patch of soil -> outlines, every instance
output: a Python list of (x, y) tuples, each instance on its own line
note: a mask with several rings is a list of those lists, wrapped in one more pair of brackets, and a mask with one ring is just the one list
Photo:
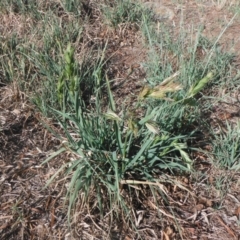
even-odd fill
[(192, 37), (192, 34), (197, 32), (201, 26), (203, 30), (202, 34), (207, 38), (214, 41), (218, 40), (219, 45), (220, 44), (223, 51), (230, 52), (236, 55), (236, 61), (239, 66), (240, 57), (238, 53), (240, 49), (240, 45), (239, 28), (240, 20), (239, 16), (234, 14), (233, 7), (239, 3), (232, 1), (223, 1), (222, 5), (217, 3), (222, 1), (203, 1), (189, 0), (179, 1), (179, 3), (173, 4), (166, 0), (160, 1), (163, 6), (167, 7), (174, 12), (174, 16), (168, 22), (174, 26), (174, 31), (179, 33), (182, 29), (189, 32), (189, 37)]
[(57, 184), (45, 188), (47, 181), (64, 162), (57, 158), (48, 164), (41, 165), (44, 159), (53, 151), (57, 149), (60, 143), (56, 138), (49, 133), (39, 121), (39, 117), (32, 107), (23, 99), (17, 99), (13, 86), (8, 86), (0, 88), (0, 94), (1, 98), (0, 105), (0, 118), (1, 122), (0, 129), (0, 173), (1, 177), (0, 182), (0, 235), (2, 240), (15, 239), (63, 239), (67, 231), (67, 228), (62, 228), (66, 221), (66, 208), (63, 204), (63, 197), (66, 192), (63, 184)]
[[(97, 22), (92, 26), (86, 26), (84, 36), (87, 36), (84, 42), (90, 43), (94, 49), (101, 49), (104, 51), (105, 67), (106, 74), (110, 82), (112, 92), (117, 106), (119, 106), (119, 111), (123, 104), (130, 105), (135, 101), (139, 91), (143, 84), (143, 80), (145, 76), (145, 72), (142, 63), (146, 60), (147, 51), (144, 49), (142, 37), (137, 24), (121, 24), (116, 28), (107, 27), (102, 25), (101, 22)], [(79, 58), (81, 58), (81, 50), (78, 54)]]

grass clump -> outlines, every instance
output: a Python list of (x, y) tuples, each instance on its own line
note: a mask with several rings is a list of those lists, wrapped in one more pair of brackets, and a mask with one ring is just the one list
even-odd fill
[[(155, 200), (161, 197), (167, 203), (167, 191), (161, 181), (169, 184), (170, 180), (160, 178), (168, 174), (187, 174), (192, 171), (193, 161), (190, 156), (193, 146), (189, 145), (199, 140), (198, 133), (203, 125), (202, 112), (211, 108), (206, 89), (223, 84), (223, 80), (228, 73), (231, 56), (222, 54), (216, 44), (211, 44), (201, 37), (200, 30), (195, 40), (183, 41), (183, 36), (172, 40), (167, 29), (163, 27), (161, 33), (157, 32), (155, 23), (151, 23), (147, 11), (139, 4), (128, 0), (120, 1), (109, 1), (104, 13), (114, 27), (120, 24), (136, 23), (143, 28), (143, 33), (149, 54), (148, 62), (144, 64), (146, 75), (143, 88), (132, 103), (117, 107), (111, 83), (116, 79), (108, 79), (108, 41), (100, 45), (87, 46), (93, 41), (93, 37), (89, 37), (87, 24), (88, 4), (81, 4), (77, 1), (64, 1), (61, 5), (64, 14), (59, 17), (55, 9), (49, 7), (45, 15), (38, 10), (34, 20), (38, 28), (32, 32), (37, 37), (29, 44), (27, 39), (14, 35), (7, 39), (3, 38), (0, 47), (0, 53), (4, 55), (0, 62), (4, 75), (10, 80), (19, 80), (21, 87), (32, 94), (32, 100), (41, 112), (53, 118), (60, 126), (64, 133), (64, 139), (55, 134), (64, 143), (62, 148), (47, 159), (44, 164), (62, 152), (71, 152), (73, 158), (61, 167), (57, 173), (50, 179), (49, 183), (63, 170), (71, 179), (68, 186), (67, 199), (69, 203), (68, 213), (70, 218), (74, 205), (82, 192), (83, 202), (88, 203), (91, 196), (95, 194), (96, 202), (94, 208), (102, 217), (111, 210), (111, 217), (115, 216), (133, 224), (130, 198), (127, 195), (133, 191), (135, 185), (147, 186), (151, 194)], [(213, 147), (215, 155), (223, 166), (233, 169), (239, 169), (239, 139), (236, 133), (229, 127), (227, 134), (216, 136)], [(27, 14), (32, 11), (35, 1), (30, 1), (26, 7), (21, 0), (14, 2), (22, 14)], [(199, 49), (208, 53), (204, 56), (198, 56)], [(6, 0), (0, 7), (9, 9)], [(98, 26), (100, 30), (102, 25), (94, 22)], [(138, 193), (143, 189), (139, 188)]]
[[(156, 183), (158, 181), (154, 176), (154, 172), (159, 172), (160, 170), (179, 171), (189, 171), (191, 168), (191, 161), (186, 151), (187, 147), (186, 143), (187, 137), (183, 135), (179, 135), (175, 136), (170, 133), (159, 128), (156, 120), (161, 117), (161, 108), (149, 106), (141, 118), (134, 117), (127, 109), (117, 114), (115, 103), (110, 88), (109, 81), (105, 77), (105, 83), (108, 94), (108, 98), (109, 104), (107, 112), (104, 112), (104, 105), (101, 98), (102, 95), (101, 88), (95, 83), (93, 87), (94, 100), (89, 108), (83, 98), (81, 91), (79, 79), (75, 72), (75, 61), (73, 57), (73, 49), (69, 45), (64, 55), (65, 61), (65, 69), (62, 76), (58, 82), (58, 100), (61, 106), (59, 110), (51, 107), (50, 110), (55, 117), (61, 123), (68, 140), (67, 149), (71, 149), (77, 156), (75, 160), (67, 167), (67, 173), (72, 174), (72, 179), (68, 191), (70, 199), (70, 210), (78, 195), (79, 191), (84, 191), (87, 197), (90, 190), (93, 190), (99, 193), (98, 198), (100, 203), (104, 201), (101, 192), (105, 192), (111, 201), (111, 205), (116, 204), (124, 210), (125, 216), (129, 216), (129, 210), (126, 206), (124, 199), (120, 192), (121, 184), (129, 181), (133, 182), (137, 180)], [(92, 73), (92, 77), (97, 75)]]
[[(104, 201), (102, 195), (103, 191), (110, 201), (108, 206), (105, 200), (105, 206), (108, 210), (114, 205), (119, 207), (113, 210), (113, 214), (119, 215), (120, 208), (124, 212), (123, 217), (129, 216), (130, 212), (126, 200), (121, 193), (122, 184), (146, 183), (156, 185), (159, 181), (157, 175), (162, 172), (187, 172), (192, 170), (192, 161), (189, 156), (188, 141), (195, 136), (196, 129), (189, 128), (200, 116), (199, 105), (196, 96), (212, 81), (216, 79), (215, 69), (192, 83), (187, 91), (180, 79), (176, 80), (180, 75), (180, 71), (162, 81), (153, 87), (145, 86), (139, 95), (139, 99), (134, 103), (131, 111), (127, 106), (119, 112), (116, 107), (108, 78), (103, 74), (96, 74), (93, 70), (90, 78), (92, 83), (92, 99), (91, 106), (87, 104), (82, 93), (81, 84), (87, 79), (79, 78), (77, 71), (77, 64), (73, 54), (73, 48), (69, 45), (65, 51), (63, 73), (57, 82), (59, 109), (51, 107), (50, 111), (60, 123), (67, 137), (68, 146), (61, 151), (72, 149), (77, 158), (70, 164), (66, 164), (67, 171), (72, 177), (68, 192), (70, 200), (69, 213), (78, 196), (79, 191), (84, 192), (87, 201), (90, 190), (98, 193), (99, 210)], [(106, 94), (109, 103), (106, 110), (106, 104), (101, 97)], [(103, 65), (95, 65), (95, 69), (100, 69), (104, 72)], [(140, 115), (134, 113), (141, 108)], [(161, 194), (166, 195), (164, 191), (160, 189)], [(95, 76), (100, 76), (100, 81)]]
[(138, 1), (134, 2), (130, 0), (125, 0), (121, 1), (117, 0), (114, 0), (110, 5), (111, 7), (108, 6), (104, 8), (105, 16), (114, 27), (119, 26), (117, 25), (122, 24), (129, 23), (127, 24), (135, 23), (139, 24), (143, 23), (143, 21), (147, 19), (150, 20), (150, 19), (153, 14), (142, 6)]
[(214, 159), (213, 161), (216, 165), (216, 163), (221, 167), (228, 168), (226, 169), (237, 170), (237, 172), (240, 168), (240, 134), (239, 136), (240, 127), (238, 123), (236, 126), (232, 126), (228, 123), (227, 125), (226, 132), (216, 135), (214, 140), (213, 141), (213, 153), (214, 153), (213, 157)]

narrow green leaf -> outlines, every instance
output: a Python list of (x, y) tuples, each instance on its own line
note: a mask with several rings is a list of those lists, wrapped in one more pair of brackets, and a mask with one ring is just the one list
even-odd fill
[(42, 165), (48, 162), (52, 159), (54, 158), (63, 152), (67, 150), (65, 149), (67, 148), (63, 147), (61, 148), (57, 151), (52, 154), (51, 155), (51, 156), (46, 159), (41, 165)]
[(44, 189), (50, 185), (48, 184), (51, 184), (54, 179), (67, 165), (68, 164), (65, 164), (61, 166), (47, 182), (44, 188)]
[(141, 149), (139, 151), (131, 161), (127, 164), (126, 169), (133, 167), (142, 155), (145, 150), (151, 145), (154, 140), (150, 135), (149, 138), (146, 142), (145, 140), (145, 142), (141, 147)]
[(115, 104), (111, 90), (109, 81), (107, 75), (106, 76), (106, 82), (108, 93), (109, 98), (110, 102), (111, 109), (115, 112), (116, 110)]
[(202, 79), (191, 89), (190, 90), (188, 94), (189, 97), (191, 97), (195, 95), (200, 92), (203, 88), (205, 88), (208, 83), (214, 78), (214, 76), (213, 72), (210, 72)]

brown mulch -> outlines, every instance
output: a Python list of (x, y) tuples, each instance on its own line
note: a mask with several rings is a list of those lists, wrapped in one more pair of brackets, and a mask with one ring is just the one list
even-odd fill
[[(66, 209), (63, 203), (63, 197), (66, 191), (63, 184), (59, 185), (58, 183), (45, 189), (46, 182), (53, 175), (63, 162), (57, 158), (48, 164), (42, 165), (41, 164), (51, 152), (56, 151), (60, 143), (59, 140), (50, 134), (39, 121), (39, 116), (24, 98), (24, 95), (16, 92), (14, 86), (7, 86), (0, 89), (1, 100), (0, 105), (1, 114), (0, 149), (1, 176), (0, 187), (0, 233), (1, 239), (62, 239), (68, 229), (66, 227), (63, 231), (63, 227), (66, 223)], [(19, 94), (23, 99), (19, 99)]]

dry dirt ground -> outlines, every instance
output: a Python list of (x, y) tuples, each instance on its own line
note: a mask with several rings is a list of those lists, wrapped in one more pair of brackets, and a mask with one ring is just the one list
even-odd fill
[[(80, 201), (77, 205), (71, 226), (67, 225), (67, 208), (64, 204), (68, 179), (60, 175), (55, 182), (48, 187), (44, 188), (47, 181), (70, 156), (66, 154), (56, 158), (45, 165), (41, 165), (42, 161), (51, 153), (57, 150), (61, 143), (44, 128), (43, 121), (53, 125), (50, 120), (42, 117), (29, 102), (24, 93), (19, 90), (16, 84), (4, 85), (4, 76), (0, 76), (0, 178), (0, 239), (6, 240), (13, 239), (102, 239), (141, 239), (122, 222), (113, 221), (110, 227), (108, 220), (101, 220), (94, 210), (93, 204), (83, 209)], [(160, 239), (164, 240), (175, 239), (197, 239), (201, 240), (214, 239), (222, 240), (231, 239), (240, 239), (240, 173), (230, 172), (217, 169), (202, 155), (194, 156), (197, 172), (189, 176), (181, 177), (175, 177), (176, 185), (166, 185), (169, 197), (169, 207), (160, 200), (157, 206), (149, 196), (142, 196), (143, 206), (135, 206), (134, 212), (139, 233), (142, 239)], [(110, 30), (96, 32), (87, 34), (94, 40), (103, 41), (107, 38), (112, 39), (108, 52), (110, 59), (109, 72), (116, 80), (113, 86), (115, 97), (120, 99), (121, 95), (132, 97), (139, 90), (144, 74), (141, 63), (146, 59), (146, 55), (138, 38), (137, 28), (133, 26), (120, 26), (116, 31)], [(199, 24), (204, 26), (204, 35), (209, 38), (216, 39), (235, 13), (229, 10), (230, 6), (218, 4), (213, 1), (174, 1), (177, 3), (168, 3), (171, 1), (164, 0), (160, 3), (172, 13), (164, 19), (172, 26), (176, 34), (182, 30), (177, 23), (182, 20), (183, 24), (181, 27), (190, 31), (197, 31)], [(220, 42), (223, 49), (234, 52), (236, 56), (235, 63), (237, 67), (240, 63), (240, 17), (237, 16), (221, 37)], [(222, 185), (221, 189), (216, 188), (218, 182)], [(185, 189), (179, 188), (179, 182)], [(157, 208), (161, 213), (157, 213)]]

